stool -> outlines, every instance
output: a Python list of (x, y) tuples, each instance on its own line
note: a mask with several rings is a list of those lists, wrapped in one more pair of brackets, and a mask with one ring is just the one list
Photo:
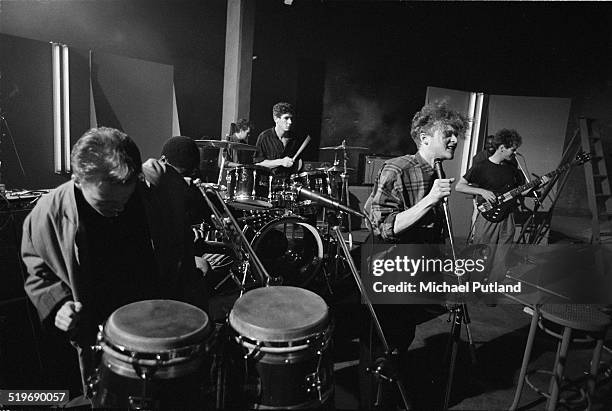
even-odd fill
[[(591, 336), (590, 341), (596, 341), (592, 356), (587, 386), (587, 393), (588, 399), (593, 394), (595, 386), (601, 353), (606, 332), (612, 323), (612, 318), (599, 310), (596, 306), (577, 304), (546, 304), (541, 306), (536, 305), (533, 314), (520, 372), (517, 388), (510, 410), (516, 410), (518, 406), (526, 378), (529, 361), (538, 325), (547, 333), (558, 338), (557, 350), (548, 393), (542, 393), (548, 398), (546, 410), (555, 410), (559, 399), (560, 384), (562, 380), (573, 329), (585, 332)], [(557, 334), (545, 328), (542, 324), (542, 318), (563, 327), (562, 335)], [(590, 409), (590, 400), (587, 408)]]

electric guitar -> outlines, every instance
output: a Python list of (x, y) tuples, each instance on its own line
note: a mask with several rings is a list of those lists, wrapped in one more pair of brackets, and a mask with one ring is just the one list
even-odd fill
[(583, 164), (590, 160), (590, 154), (581, 152), (577, 154), (576, 159), (543, 176), (525, 184), (503, 193), (496, 193), (496, 201), (492, 204), (480, 196), (477, 198), (477, 209), (486, 220), (497, 223), (501, 221), (507, 217), (517, 205), (516, 199), (525, 191), (541, 185), (544, 177), (551, 179), (574, 166)]

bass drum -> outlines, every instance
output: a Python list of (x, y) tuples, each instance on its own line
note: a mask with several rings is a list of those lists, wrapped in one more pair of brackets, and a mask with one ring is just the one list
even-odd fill
[(322, 238), (315, 227), (307, 223), (305, 218), (297, 216), (288, 216), (272, 220), (256, 231), (251, 241), (253, 249), (276, 284), (299, 286), (306, 286), (318, 273), (320, 269), (324, 251)]

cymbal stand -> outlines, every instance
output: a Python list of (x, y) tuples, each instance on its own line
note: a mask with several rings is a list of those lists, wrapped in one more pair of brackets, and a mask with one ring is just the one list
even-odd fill
[(377, 334), (382, 344), (385, 354), (384, 358), (376, 361), (373, 367), (367, 369), (378, 379), (379, 391), (383, 382), (395, 382), (403, 402), (406, 409), (410, 409), (408, 398), (402, 382), (398, 375), (395, 375), (395, 367), (393, 367), (392, 358), (397, 353), (390, 348), (377, 315), (368, 296), (349, 249), (342, 236), (339, 226), (332, 227), (332, 232), (335, 236), (343, 252), (360, 293), (363, 301), (367, 308)]
[(24, 177), (27, 177), (25, 170), (22, 163), (21, 158), (17, 150), (13, 136), (2, 107), (0, 107), (0, 184), (3, 183), (2, 178), (3, 167), (2, 156), (2, 143), (4, 138), (7, 137), (9, 138), (13, 147), (14, 152), (15, 152), (20, 169)]
[(225, 150), (224, 148), (220, 148), (221, 163), (219, 172), (217, 184), (220, 186), (224, 170), (225, 162)]
[[(205, 189), (201, 183), (198, 186), (213, 213), (212, 217), (213, 222), (226, 238), (234, 244), (239, 243), (240, 247), (239, 252), (243, 252), (243, 248), (246, 248), (246, 261), (250, 260), (258, 273), (261, 281), (266, 287), (269, 286), (271, 278), (260, 259), (256, 254), (250, 243), (246, 238), (237, 221), (229, 209), (216, 189), (209, 188)], [(207, 190), (214, 194), (226, 215), (227, 220), (223, 216), (212, 202), (207, 196)], [(237, 238), (236, 238), (229, 233), (224, 222), (229, 219), (229, 226)], [(244, 283), (246, 280), (246, 272), (243, 276), (243, 283), (241, 289), (241, 296), (244, 291)]]
[[(343, 158), (343, 170), (341, 174), (340, 173), (342, 187), (341, 202), (344, 197), (345, 200), (344, 204), (348, 207), (350, 207), (349, 175), (347, 167), (348, 161), (348, 157), (347, 148), (342, 148)], [(348, 238), (349, 246), (351, 249), (353, 245), (352, 228), (351, 215), (346, 214), (347, 222)], [(342, 142), (342, 147), (347, 147), (346, 146), (346, 138)]]

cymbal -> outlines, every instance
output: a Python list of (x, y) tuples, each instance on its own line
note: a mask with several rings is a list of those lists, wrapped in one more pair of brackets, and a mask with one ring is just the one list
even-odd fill
[(229, 141), (221, 140), (194, 140), (197, 145), (199, 146), (215, 148), (226, 148), (228, 147), (230, 142)]
[[(332, 167), (327, 169), (326, 172), (343, 172), (345, 171), (344, 167), (340, 166), (334, 166)], [(347, 172), (354, 171), (356, 170), (353, 168), (347, 167), (346, 170)]]
[(321, 147), (320, 150), (359, 150), (368, 151), (371, 150), (367, 147), (353, 146), (344, 145), (340, 145), (338, 146)]
[(197, 145), (206, 148), (230, 148), (234, 150), (251, 151), (256, 151), (257, 149), (256, 147), (251, 145), (242, 143), (226, 141), (227, 140), (194, 140)]
[(249, 151), (257, 151), (257, 150), (256, 146), (251, 145), (247, 144), (234, 142), (230, 142), (230, 148), (234, 150)]

